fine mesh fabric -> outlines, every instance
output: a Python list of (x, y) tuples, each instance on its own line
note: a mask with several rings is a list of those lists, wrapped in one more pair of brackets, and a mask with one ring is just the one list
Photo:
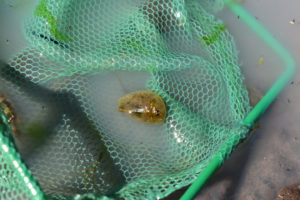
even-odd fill
[[(223, 8), (222, 0), (88, 0), (74, 1), (40, 0), (32, 16), (24, 25), (24, 35), (30, 45), (11, 58), (8, 63), (1, 63), (0, 76), (0, 93), (6, 97), (14, 109), (17, 120), (11, 141), (15, 143), (22, 160), (33, 175), (37, 183), (48, 199), (85, 199), (152, 199), (163, 198), (177, 189), (192, 183), (229, 137), (243, 138), (247, 130), (240, 124), (250, 109), (248, 95), (239, 66), (237, 52), (233, 38), (222, 21), (214, 17), (214, 13)], [(126, 94), (142, 90), (150, 90), (161, 96), (167, 106), (167, 117), (163, 124), (153, 124), (136, 121), (118, 111), (118, 99)], [(0, 179), (0, 192), (17, 185), (22, 189), (20, 181), (9, 177), (10, 185), (6, 184), (5, 179)], [(0, 174), (13, 173), (0, 152)], [(19, 199), (12, 191), (12, 195), (4, 197), (8, 199)], [(26, 197), (34, 199), (34, 195), (30, 193)]]
[[(0, 172), (1, 176), (0, 187), (0, 199), (22, 199), (26, 200), (30, 199), (28, 193), (30, 193), (30, 191), (25, 189), (23, 181), (17, 178), (15, 169), (11, 162), (8, 161), (6, 156), (5, 156), (3, 151), (0, 151)], [(0, 141), (1, 144), (3, 142), (1, 141)]]
[(36, 200), (42, 198), (42, 193), (36, 184), (30, 173), (20, 159), (20, 155), (16, 152), (14, 144), (8, 139), (11, 138), (11, 131), (7, 121), (4, 113), (0, 109), (0, 149), (1, 147), (0, 156), (0, 173), (1, 177), (0, 182), (0, 199), (31, 200), (34, 195)]
[(16, 199), (20, 200), (22, 199), (26, 200), (30, 200), (31, 193), (30, 192), (25, 186), (24, 188), (24, 182), (16, 177), (16, 172), (14, 167), (11, 162), (8, 162), (5, 155), (3, 155), (3, 152), (0, 152), (0, 171), (2, 178), (1, 176), (0, 191), (0, 198), (3, 199)]

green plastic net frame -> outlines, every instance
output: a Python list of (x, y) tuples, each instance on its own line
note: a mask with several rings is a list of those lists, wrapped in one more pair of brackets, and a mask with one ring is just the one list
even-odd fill
[[(268, 46), (284, 61), (285, 67), (285, 71), (277, 80), (267, 92), (264, 96), (259, 102), (252, 110), (242, 122), (246, 127), (251, 128), (259, 118), (266, 110), (275, 99), (282, 90), (288, 83), (291, 79), (294, 73), (295, 69), (295, 64), (294, 60), (290, 54), (271, 34), (249, 13), (239, 4), (233, 0), (224, 0), (227, 6), (247, 24), (259, 37), (263, 39)], [(221, 149), (220, 153), (218, 154), (202, 172), (181, 198), (180, 200), (193, 199), (213, 173), (217, 170), (228, 157), (230, 153), (236, 146), (234, 137), (224, 145), (224, 149)], [(221, 155), (226, 155), (225, 157)]]
[[(257, 105), (245, 116), (244, 114), (248, 111), (238, 113), (240, 118), (241, 125), (238, 129), (239, 134), (234, 134), (221, 143), (222, 145), (215, 149), (208, 159), (200, 166), (201, 172), (198, 178), (192, 174), (199, 174), (199, 167), (188, 171), (183, 171), (182, 176), (177, 174), (177, 177), (189, 177), (189, 179), (179, 184), (173, 183), (179, 179), (169, 180), (168, 186), (164, 183), (157, 183), (156, 193), (141, 190), (144, 188), (138, 186), (143, 184), (143, 180), (134, 184), (122, 187), (117, 193), (125, 198), (132, 199), (147, 199), (162, 198), (176, 189), (184, 186), (195, 180), (194, 184), (188, 189), (182, 199), (192, 199), (210, 176), (224, 161), (239, 142), (246, 137), (248, 131), (273, 101), (278, 94), (290, 80), (294, 70), (294, 61), (286, 50), (249, 14), (238, 4), (234, 1), (225, 1), (225, 4), (229, 7), (257, 33), (284, 61), (287, 67), (285, 71)], [(46, 197), (29, 171), (18, 154), (10, 137), (12, 135), (6, 118), (3, 112), (1, 112), (2, 121), (0, 129), (1, 134), (0, 141), (1, 152), (0, 157), (2, 159), (0, 171), (1, 175), (5, 176), (6, 178), (1, 179), (0, 189), (3, 191), (10, 191), (5, 194), (1, 194), (3, 198), (12, 199), (18, 198), (25, 199), (45, 199)], [(54, 35), (56, 39), (52, 39), (52, 43), (50, 46), (59, 51), (57, 44), (62, 46), (65, 43), (57, 41), (64, 41), (68, 42), (72, 39), (60, 32), (56, 20), (49, 13), (43, 4), (47, 1), (42, 1), (35, 13), (42, 20), (47, 20), (50, 25), (48, 34)], [(154, 46), (154, 49), (146, 50), (137, 43), (133, 43), (132, 40), (124, 40), (125, 45), (130, 46), (130, 51), (138, 51), (146, 55), (152, 55), (151, 59), (156, 60), (155, 65), (147, 65), (140, 71), (155, 71), (157, 66), (166, 67), (168, 62), (175, 64), (176, 59), (165, 62), (165, 58), (159, 58), (159, 54), (155, 53), (164, 51), (164, 43), (160, 43), (161, 46)], [(50, 73), (62, 75), (61, 76), (80, 73), (82, 69), (78, 68), (73, 71), (57, 68)], [(167, 100), (167, 95), (161, 92), (153, 79), (149, 83), (149, 88), (155, 91)], [(107, 199), (109, 197), (102, 197), (91, 194), (86, 195), (80, 195), (73, 197), (78, 199), (89, 198)], [(214, 42), (214, 37), (208, 38), (202, 37), (204, 40), (204, 45)], [(97, 65), (106, 67), (109, 63), (107, 59), (103, 58), (104, 62)], [(216, 29), (218, 33), (225, 30), (221, 23)], [(153, 33), (153, 40), (161, 41), (158, 34)], [(127, 62), (134, 60), (142, 60), (138, 55)], [(42, 82), (47, 82), (47, 77), (41, 77)], [(178, 15), (179, 19), (178, 23), (185, 23)], [(158, 73), (153, 77), (160, 77), (164, 75)], [(209, 114), (205, 113), (209, 120), (213, 120)], [(37, 54), (31, 48), (28, 52), (33, 52), (32, 55)], [(94, 66), (84, 70), (95, 70)], [(196, 60), (204, 65), (207, 64), (201, 60)], [(238, 93), (239, 89), (236, 92), (233, 86), (232, 93)], [(185, 76), (191, 76), (192, 72), (188, 72)], [(211, 5), (206, 5), (207, 8), (215, 8)], [(122, 53), (117, 56), (127, 56)], [(47, 37), (44, 33), (43, 37), (44, 40)], [(146, 24), (149, 28), (152, 24)], [(181, 54), (179, 58), (185, 58)], [(175, 56), (170, 53), (169, 57)], [(91, 164), (96, 166), (97, 162)], [(215, 1), (206, 1), (210, 3)], [(159, 27), (161, 30), (165, 27)], [(35, 33), (30, 36), (36, 36)], [(65, 52), (57, 52), (62, 54)], [(172, 76), (176, 77), (176, 73)], [(171, 70), (166, 68), (165, 70)], [(175, 68), (173, 70), (179, 70)], [(88, 171), (87, 169), (82, 171)], [(168, 181), (166, 177), (165, 181)], [(162, 64), (157, 63), (162, 62)]]

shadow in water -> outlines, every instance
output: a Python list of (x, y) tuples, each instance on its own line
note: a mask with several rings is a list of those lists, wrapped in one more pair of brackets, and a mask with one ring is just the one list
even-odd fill
[[(114, 182), (111, 187), (107, 189), (106, 195), (112, 195), (122, 187), (125, 183), (125, 179), (120, 171), (119, 166), (115, 166), (107, 149), (103, 142), (101, 134), (88, 117), (83, 110), (82, 106), (78, 100), (77, 96), (70, 92), (64, 91), (53, 91), (42, 86), (34, 83), (18, 71), (7, 64), (0, 61), (0, 78), (12, 84), (14, 88), (18, 88), (25, 95), (29, 97), (32, 102), (41, 103), (47, 107), (47, 119), (45, 123), (43, 121), (44, 131), (39, 130), (35, 137), (38, 137), (38, 140), (21, 143), (22, 147), (18, 146), (17, 148), (22, 156), (22, 159), (30, 168), (33, 155), (38, 154), (41, 150), (43, 145), (47, 145), (47, 141), (53, 134), (57, 134), (57, 128), (64, 124), (63, 120), (67, 118), (71, 121), (70, 123), (73, 128), (77, 130), (81, 140), (80, 142), (81, 146), (77, 144), (78, 147), (68, 151), (75, 151), (70, 153), (82, 156), (82, 160), (90, 158), (88, 156), (92, 153), (97, 162), (102, 164), (95, 165), (91, 170), (101, 170), (105, 172), (106, 176), (103, 175), (101, 180), (98, 176), (99, 181), (109, 179), (109, 183)], [(52, 189), (53, 185), (48, 185), (44, 178), (43, 174), (38, 174), (36, 177), (42, 188), (48, 191)], [(71, 185), (72, 186), (64, 186), (75, 194), (87, 193), (86, 189), (79, 188)], [(81, 165), (82, 169), (86, 168), (89, 169), (89, 162), (82, 164), (81, 160), (76, 160), (75, 165)], [(76, 150), (76, 148), (89, 148), (86, 154), (83, 153), (79, 154)], [(33, 138), (27, 132), (26, 135), (22, 134), (21, 133), (22, 139)], [(97, 192), (102, 191), (101, 187), (97, 187), (104, 184), (102, 182), (95, 186)], [(15, 141), (20, 139), (15, 136), (10, 138)], [(54, 151), (52, 158), (58, 159)], [(67, 158), (65, 159), (68, 163), (73, 162)], [(38, 164), (34, 164), (37, 166), (42, 165), (42, 161)], [(64, 187), (57, 184), (55, 187)], [(53, 170), (59, 172), (59, 168)], [(66, 195), (68, 193), (62, 193), (62, 195)]]

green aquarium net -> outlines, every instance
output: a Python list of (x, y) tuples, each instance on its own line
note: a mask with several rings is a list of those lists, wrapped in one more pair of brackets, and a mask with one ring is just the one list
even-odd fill
[[(30, 19), (26, 19), (23, 29), (28, 46), (8, 61), (0, 64), (1, 121), (0, 128), (0, 199), (130, 199), (159, 199), (184, 186), (191, 184), (229, 137), (243, 138), (248, 130), (240, 123), (251, 109), (247, 92), (239, 66), (238, 55), (233, 38), (228, 31), (226, 25), (213, 15), (223, 7), (223, 0), (85, 0), (75, 1), (41, 0), (37, 5)], [(165, 103), (167, 110), (166, 118), (162, 124), (146, 123), (137, 121), (118, 111), (118, 99), (129, 93), (142, 90), (149, 90), (159, 95)]]

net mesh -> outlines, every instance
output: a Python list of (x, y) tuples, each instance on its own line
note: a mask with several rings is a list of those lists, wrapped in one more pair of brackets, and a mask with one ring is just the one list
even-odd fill
[[(30, 45), (12, 58), (8, 64), (1, 63), (0, 90), (14, 110), (13, 140), (24, 162), (47, 197), (55, 199), (85, 198), (146, 199), (163, 198), (178, 188), (191, 184), (229, 137), (242, 138), (247, 130), (240, 124), (250, 109), (248, 96), (239, 67), (237, 52), (233, 39), (223, 22), (215, 18), (213, 14), (224, 6), (221, 0), (194, 1), (190, 0), (113, 0), (71, 1), (41, 0), (37, 6), (32, 17), (24, 24), (24, 34)], [(150, 90), (161, 96), (167, 106), (167, 117), (163, 124), (149, 124), (136, 121), (118, 111), (118, 99), (126, 94), (142, 90)], [(8, 177), (11, 185), (6, 184), (5, 179), (0, 179), (0, 189), (22, 187), (18, 180)], [(0, 168), (1, 175), (15, 172), (5, 164), (5, 156), (0, 152), (1, 163)], [(10, 199), (17, 199), (21, 193), (15, 196), (13, 192)]]
[[(12, 138), (10, 134), (11, 130), (6, 117), (5, 113), (0, 110), (0, 149), (1, 147), (0, 156), (0, 173), (1, 177), (0, 182), (0, 199), (15, 200), (19, 200), (23, 199), (26, 200), (37, 199), (41, 199), (43, 194), (42, 193), (36, 184), (33, 177), (24, 164), (21, 160), (20, 155), (16, 152), (14, 144), (12, 142)], [(36, 198), (30, 198), (34, 196)]]
[(0, 198), (2, 199), (6, 199), (10, 200), (15, 199), (21, 200), (22, 199), (26, 200), (30, 199), (31, 194), (29, 190), (27, 190), (24, 186), (24, 182), (16, 177), (15, 170), (14, 166), (12, 166), (12, 163), (8, 162), (5, 155), (4, 156), (2, 152), (0, 152), (0, 159), (1, 163), (0, 166), (0, 170), (1, 176), (4, 176), (1, 178), (0, 187)]

